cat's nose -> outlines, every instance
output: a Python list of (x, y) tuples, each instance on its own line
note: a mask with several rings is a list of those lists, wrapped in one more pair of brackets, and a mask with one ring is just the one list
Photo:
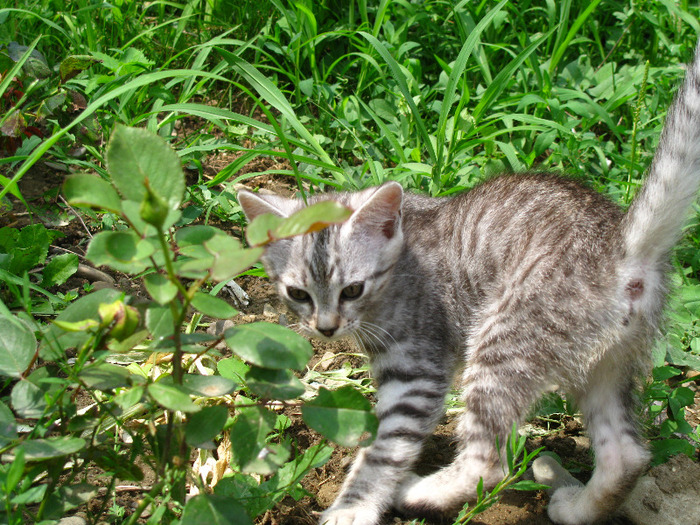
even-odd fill
[(337, 327), (323, 328), (317, 327), (318, 331), (324, 336), (329, 338), (333, 336), (337, 329)]

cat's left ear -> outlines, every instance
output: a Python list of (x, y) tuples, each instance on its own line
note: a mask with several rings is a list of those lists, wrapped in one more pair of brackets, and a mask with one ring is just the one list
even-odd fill
[(372, 231), (378, 231), (387, 239), (392, 239), (401, 229), (401, 212), (403, 197), (403, 190), (399, 183), (393, 181), (384, 184), (376, 189), (369, 197), (353, 214), (349, 222), (355, 226), (360, 226)]
[(239, 202), (247, 219), (250, 222), (258, 216), (267, 213), (279, 216), (285, 218), (293, 213), (293, 208), (295, 204), (294, 200), (272, 195), (259, 195), (246, 190), (241, 190), (237, 196)]

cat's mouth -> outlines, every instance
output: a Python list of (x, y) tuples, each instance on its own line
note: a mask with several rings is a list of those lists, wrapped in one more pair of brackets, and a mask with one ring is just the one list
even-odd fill
[(321, 329), (317, 328), (312, 330), (314, 337), (323, 341), (335, 341), (339, 339), (343, 338), (344, 335), (347, 335), (344, 330), (338, 329)]

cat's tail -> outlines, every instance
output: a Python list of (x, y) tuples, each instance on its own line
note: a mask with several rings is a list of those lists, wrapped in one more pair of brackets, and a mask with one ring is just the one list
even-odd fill
[(700, 45), (698, 45), (693, 63), (688, 66), (685, 80), (668, 112), (658, 148), (645, 182), (632, 204), (623, 222), (623, 235), (627, 261), (653, 269), (662, 269), (668, 264), (669, 254), (681, 236), (682, 229), (700, 187)]

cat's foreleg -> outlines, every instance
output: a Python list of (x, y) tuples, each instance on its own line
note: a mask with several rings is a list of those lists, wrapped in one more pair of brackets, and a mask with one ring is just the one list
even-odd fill
[[(465, 370), (463, 377), (465, 409), (460, 418), (457, 431), (460, 449), (454, 461), (448, 466), (426, 477), (411, 476), (402, 483), (395, 502), (395, 508), (410, 516), (438, 517), (458, 509), (467, 501), (476, 499), (478, 484), (482, 478), (485, 490), (491, 487), (503, 478), (507, 471), (504, 466), (505, 449), (513, 424), (521, 419), (530, 403), (539, 396), (541, 381), (528, 362), (515, 356), (505, 361), (483, 359), (479, 353), (475, 352)], [(500, 445), (500, 451), (496, 446), (497, 440)]]
[(396, 489), (418, 457), (425, 437), (430, 434), (441, 417), (448, 380), (445, 373), (441, 372), (432, 377), (428, 371), (432, 366), (406, 362), (405, 357), (402, 362), (382, 367), (378, 372), (379, 379), (377, 411), (379, 422), (377, 437), (373, 444), (359, 453), (336, 501), (322, 516), (320, 525), (376, 525), (380, 520), (382, 515), (391, 505)]

